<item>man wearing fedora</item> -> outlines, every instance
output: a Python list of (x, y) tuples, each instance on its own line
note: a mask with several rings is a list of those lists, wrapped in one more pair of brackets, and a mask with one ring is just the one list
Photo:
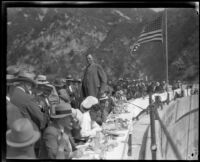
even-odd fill
[(33, 97), (30, 93), (31, 89), (36, 86), (36, 82), (33, 80), (34, 76), (32, 73), (24, 72), (26, 71), (21, 71), (18, 75), (18, 77), (12, 81), (19, 82), (19, 85), (15, 87), (13, 91), (10, 95), (10, 101), (19, 108), (23, 115), (25, 117), (29, 119), (33, 122), (33, 126), (37, 131), (37, 129), (42, 130), (46, 124), (43, 114), (40, 110), (39, 106), (37, 104), (33, 99)]
[[(47, 80), (45, 75), (38, 75), (36, 79), (37, 87), (35, 90), (35, 97), (38, 104), (41, 109), (42, 113), (43, 112), (46, 119), (48, 121), (50, 120), (50, 112), (51, 106), (49, 102), (48, 97), (50, 94), (52, 90), (52, 87), (51, 87), (49, 82)], [(48, 124), (48, 122), (46, 123)]]
[(6, 158), (9, 159), (35, 159), (36, 157), (34, 149), (34, 146), (35, 142), (39, 140), (40, 136), (40, 132), (35, 130), (34, 129), (29, 119), (25, 118), (20, 118), (13, 122), (13, 123), (11, 127), (6, 133), (7, 152), (7, 154)]
[(65, 85), (63, 81), (61, 80), (63, 79), (56, 79), (54, 83), (54, 87), (55, 86), (60, 99), (60, 103), (61, 102), (71, 103), (70, 96), (67, 92), (65, 88), (64, 87)]
[(69, 103), (59, 103), (55, 108), (55, 114), (51, 114), (52, 121), (50, 125), (45, 129), (42, 139), (43, 143), (41, 146), (41, 151), (40, 158), (43, 159), (71, 159), (73, 155), (73, 151), (77, 150), (76, 149), (74, 145), (73, 141), (71, 137), (72, 123), (73, 120), (71, 106)]
[(88, 96), (93, 96), (98, 98), (104, 93), (106, 89), (107, 79), (106, 75), (102, 67), (98, 64), (94, 62), (94, 59), (92, 55), (90, 54), (86, 55), (87, 61), (88, 64), (84, 73), (84, 76), (82, 82), (82, 90), (83, 96), (84, 98)]

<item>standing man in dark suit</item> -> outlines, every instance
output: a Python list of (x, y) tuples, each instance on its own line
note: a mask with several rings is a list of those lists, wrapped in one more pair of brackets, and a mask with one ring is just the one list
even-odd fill
[(99, 64), (95, 63), (92, 55), (90, 54), (89, 54), (85, 57), (87, 57), (87, 61), (88, 65), (86, 68), (82, 82), (82, 88), (83, 96), (84, 98), (88, 96), (93, 96), (99, 98), (100, 98), (103, 93), (105, 92), (106, 88), (107, 81), (107, 77), (103, 69)]

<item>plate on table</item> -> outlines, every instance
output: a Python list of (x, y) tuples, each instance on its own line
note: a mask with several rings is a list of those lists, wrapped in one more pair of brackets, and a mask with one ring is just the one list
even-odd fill
[(89, 143), (84, 143), (86, 144), (78, 145), (76, 147), (77, 149), (84, 148), (88, 147), (89, 145)]
[(110, 135), (117, 136), (124, 136), (124, 133), (120, 133), (116, 131), (114, 131), (106, 130), (106, 133)]

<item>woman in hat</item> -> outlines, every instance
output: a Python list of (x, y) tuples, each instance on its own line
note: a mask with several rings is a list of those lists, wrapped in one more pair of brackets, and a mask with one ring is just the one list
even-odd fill
[(82, 137), (94, 137), (96, 134), (96, 132), (101, 130), (101, 127), (97, 124), (95, 120), (97, 117), (97, 113), (95, 113), (99, 110), (96, 110), (96, 106), (94, 106), (98, 104), (98, 100), (97, 98), (92, 96), (88, 96), (81, 104), (81, 109), (83, 112), (83, 119), (81, 125), (81, 133)]
[(11, 129), (6, 132), (7, 151), (7, 159), (35, 159), (36, 157), (34, 150), (34, 146), (35, 142), (39, 140), (40, 136), (40, 132), (35, 130), (34, 129), (29, 119), (25, 118), (20, 118), (13, 122)]

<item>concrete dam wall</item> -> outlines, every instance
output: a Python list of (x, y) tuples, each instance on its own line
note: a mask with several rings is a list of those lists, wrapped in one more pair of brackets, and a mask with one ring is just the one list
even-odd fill
[[(199, 135), (199, 95), (190, 95), (192, 96), (188, 96), (181, 98), (175, 100), (177, 101), (172, 101), (169, 105), (165, 105), (163, 110), (162, 111), (159, 115), (163, 123), (167, 129), (170, 135), (172, 140), (177, 148), (177, 149), (183, 160), (189, 160), (198, 159)], [(169, 141), (160, 126), (159, 125), (158, 132), (156, 132), (156, 133), (158, 137), (158, 141), (157, 141), (159, 152), (161, 155), (162, 159), (170, 160), (174, 160), (178, 158), (177, 157), (174, 152), (169, 142)]]

